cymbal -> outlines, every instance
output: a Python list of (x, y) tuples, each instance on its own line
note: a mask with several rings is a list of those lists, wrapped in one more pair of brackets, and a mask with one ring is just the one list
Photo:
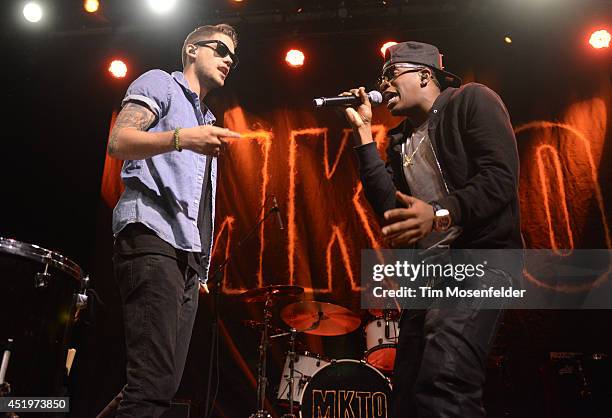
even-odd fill
[(296, 296), (301, 294), (305, 291), (302, 287), (289, 285), (270, 285), (265, 287), (250, 289), (240, 294), (240, 298), (247, 302), (264, 302), (269, 298), (276, 299)]
[(326, 336), (335, 336), (350, 333), (359, 327), (361, 323), (359, 316), (348, 309), (341, 306), (323, 302), (313, 301), (301, 301), (289, 305), (282, 309), (281, 313), (281, 317), (286, 324), (301, 332), (315, 335)]

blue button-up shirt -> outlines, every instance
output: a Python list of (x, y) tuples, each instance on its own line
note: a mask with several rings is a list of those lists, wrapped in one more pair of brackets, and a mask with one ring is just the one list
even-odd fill
[[(216, 158), (200, 154), (187, 150), (181, 152), (175, 151), (157, 155), (143, 160), (125, 160), (120, 174), (126, 188), (113, 211), (113, 232), (115, 236), (128, 224), (138, 222), (144, 224), (153, 231), (162, 239), (178, 249), (193, 252), (202, 252), (197, 220), (207, 158), (211, 158), (212, 214), (212, 224), (214, 229), (217, 163)], [(130, 85), (121, 105), (132, 102), (147, 106), (156, 116), (156, 120), (148, 132), (171, 131), (178, 127), (184, 128), (214, 124), (215, 118), (208, 108), (203, 114), (197, 94), (190, 90), (183, 73), (178, 71), (169, 74), (161, 70), (152, 70), (143, 74)], [(202, 269), (208, 274), (209, 264)], [(209, 255), (213, 245), (207, 249)]]

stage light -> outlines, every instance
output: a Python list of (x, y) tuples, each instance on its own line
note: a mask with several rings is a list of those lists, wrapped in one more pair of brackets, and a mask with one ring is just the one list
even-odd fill
[(42, 7), (38, 3), (34, 2), (29, 2), (24, 6), (23, 10), (23, 14), (26, 20), (32, 23), (37, 23), (42, 19), (43, 13)]
[(98, 11), (99, 7), (99, 1), (97, 0), (84, 0), (83, 5), (85, 11), (89, 13), (94, 13)]
[(290, 66), (294, 67), (298, 67), (303, 66), (305, 58), (305, 56), (303, 52), (299, 50), (294, 49), (290, 49), (286, 54), (285, 60)]
[(609, 48), (611, 39), (611, 34), (607, 30), (603, 29), (593, 32), (590, 37), (589, 43), (592, 47), (596, 49)]
[(126, 76), (127, 72), (127, 66), (123, 61), (119, 60), (113, 60), (108, 68), (108, 71), (116, 78), (123, 78)]
[(390, 47), (397, 44), (398, 43), (394, 41), (390, 41), (385, 43), (381, 46), (380, 51), (384, 59), (386, 51), (389, 47)]
[(511, 37), (509, 36), (505, 36), (504, 38), (504, 42), (508, 44), (511, 44), (513, 41)]
[(176, 0), (147, 0), (150, 6), (154, 12), (159, 13), (165, 13), (169, 11), (175, 6), (176, 2)]

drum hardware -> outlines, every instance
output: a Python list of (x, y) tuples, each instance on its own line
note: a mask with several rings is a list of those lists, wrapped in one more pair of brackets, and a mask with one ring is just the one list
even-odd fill
[(388, 320), (399, 320), (399, 319), (401, 315), (401, 310), (399, 309), (389, 309), (375, 308), (371, 308), (367, 310), (370, 315), (376, 318), (381, 317), (386, 317), (390, 319)]
[(87, 293), (89, 282), (89, 276), (85, 276), (82, 280), (82, 284), (81, 288), (79, 292), (76, 296), (76, 304), (77, 312), (87, 307), (88, 303), (88, 297)]
[[(385, 318), (385, 338), (388, 339), (390, 338), (389, 327), (389, 319), (387, 318)], [(382, 343), (382, 339), (379, 339), (379, 343)]]
[(255, 413), (250, 415), (250, 418), (271, 418), (271, 414), (265, 410), (265, 395), (267, 384), (267, 372), (266, 368), (267, 364), (267, 349), (269, 344), (268, 331), (269, 322), (272, 316), (271, 310), (272, 300), (272, 296), (270, 293), (265, 301), (264, 310), (264, 325), (262, 331), (259, 347), (259, 355), (257, 381), (257, 401), (258, 409)]
[[(241, 322), (243, 325), (256, 331), (262, 331), (264, 324), (264, 322), (252, 320), (245, 320)], [(269, 337), (271, 339), (278, 338), (290, 335), (290, 332), (286, 332), (282, 329), (271, 325), (269, 325), (270, 332), (274, 334)]]
[[(288, 354), (289, 360), (289, 413), (281, 415), (281, 418), (296, 418), (295, 414), (293, 413), (294, 409), (294, 379), (295, 357), (295, 349), (296, 329), (291, 327), (290, 332), (290, 350)], [(303, 380), (300, 378), (300, 382)]]
[[(270, 343), (270, 336), (269, 331), (271, 327), (272, 311), (272, 307), (276, 301), (282, 298), (294, 297), (303, 293), (304, 289), (298, 286), (278, 285), (272, 285), (264, 287), (248, 290), (240, 295), (241, 300), (248, 302), (259, 302), (264, 301), (264, 321), (262, 327), (259, 348), (258, 347), (259, 354), (257, 378), (257, 411), (249, 416), (252, 418), (271, 418), (271, 414), (265, 410), (265, 395), (268, 382), (267, 375), (267, 350)], [(291, 331), (293, 343), (291, 344), (295, 345), (295, 332)]]
[(51, 275), (48, 272), (49, 264), (45, 262), (44, 272), (40, 273), (36, 273), (34, 283), (35, 287), (41, 289), (41, 288), (45, 288), (48, 286)]

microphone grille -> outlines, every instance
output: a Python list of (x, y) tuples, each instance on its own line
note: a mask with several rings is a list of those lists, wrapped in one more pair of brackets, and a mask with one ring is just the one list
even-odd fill
[(381, 93), (379, 91), (373, 90), (368, 93), (368, 95), (370, 102), (374, 105), (378, 105), (382, 103), (383, 102), (383, 98)]
[(324, 99), (322, 98), (317, 98), (313, 100), (313, 106), (318, 107), (322, 107), (324, 104)]

